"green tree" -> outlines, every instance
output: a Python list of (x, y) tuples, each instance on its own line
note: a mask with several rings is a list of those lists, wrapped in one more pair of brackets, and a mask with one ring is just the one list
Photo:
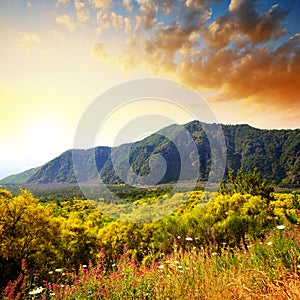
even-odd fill
[(244, 174), (242, 169), (239, 169), (235, 176), (233, 170), (229, 171), (228, 179), (222, 182), (219, 191), (223, 194), (229, 194), (231, 195), (235, 193), (248, 194), (255, 196), (261, 196), (269, 200), (273, 200), (274, 185), (269, 183), (266, 179), (262, 179), (260, 174), (256, 167), (253, 172), (248, 173)]

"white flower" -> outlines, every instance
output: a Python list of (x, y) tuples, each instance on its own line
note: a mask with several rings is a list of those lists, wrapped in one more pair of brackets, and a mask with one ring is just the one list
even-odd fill
[(82, 265), (83, 268), (87, 268), (87, 265), (83, 264), (85, 265)]
[(271, 240), (270, 242), (267, 243), (268, 246), (271, 246), (272, 244)]
[(60, 273), (64, 271), (63, 270), (62, 268), (59, 268), (55, 269), (55, 273), (56, 272)]
[(49, 275), (53, 274), (53, 271), (49, 271), (48, 274), (51, 274)]
[(184, 268), (180, 265), (177, 267), (180, 269)]
[(34, 295), (38, 294), (42, 292), (44, 288), (40, 287), (38, 288), (37, 288), (29, 292), (29, 295)]
[(178, 239), (182, 238), (180, 237), (182, 236), (177, 236)]
[(164, 269), (164, 265), (161, 265), (157, 268), (161, 269)]
[(286, 227), (283, 225), (279, 225), (278, 224), (277, 229), (282, 230)]
[(213, 257), (214, 256), (218, 254), (215, 252), (212, 253)]
[(193, 241), (193, 238), (189, 237), (186, 237), (186, 241)]
[(300, 269), (300, 265), (297, 265), (297, 268)]

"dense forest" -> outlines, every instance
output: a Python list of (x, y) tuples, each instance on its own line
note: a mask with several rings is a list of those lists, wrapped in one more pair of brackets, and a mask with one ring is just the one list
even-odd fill
[[(285, 187), (296, 187), (300, 185), (300, 130), (263, 130), (254, 128), (248, 125), (222, 125), (226, 143), (227, 162), (225, 176), (231, 169), (235, 172), (241, 168), (246, 172), (250, 172), (257, 168), (264, 178), (273, 181), (278, 185)], [(125, 182), (116, 172), (111, 159), (111, 147), (97, 147), (89, 150), (70, 150), (40, 167), (26, 171), (20, 174), (10, 176), (0, 181), (3, 184), (13, 183), (18, 184), (55, 183), (74, 183), (78, 180), (85, 181), (98, 180), (100, 175), (102, 181), (107, 184), (119, 184)], [(126, 154), (129, 150), (129, 161), (135, 173), (143, 177), (150, 173), (149, 160), (153, 154), (160, 154), (166, 161), (166, 171), (159, 183), (166, 183), (175, 182), (179, 179), (182, 161), (178, 150), (173, 141), (177, 139), (177, 146), (182, 146), (179, 134), (183, 128), (178, 125), (171, 125), (144, 139), (135, 143), (122, 145), (114, 149), (114, 158), (117, 163), (115, 165), (125, 165), (128, 158)], [(209, 130), (214, 131), (214, 124), (206, 124), (195, 121), (183, 126), (190, 133), (197, 148), (198, 154), (190, 154), (191, 164), (199, 163), (199, 181), (207, 180), (211, 167), (211, 152), (209, 140), (206, 133)], [(80, 175), (75, 176), (73, 167), (74, 163), (74, 156), (81, 164)], [(130, 180), (126, 173), (125, 178)], [(189, 180), (188, 176), (184, 180)]]
[(74, 198), (74, 193), (62, 200), (46, 198), (41, 202), (28, 191), (23, 189), (13, 194), (7, 190), (0, 190), (0, 279), (3, 299), (167, 299), (204, 299), (208, 297), (215, 299), (237, 299), (242, 295), (252, 299), (261, 299), (262, 295), (267, 295), (274, 300), (276, 295), (283, 296), (279, 299), (296, 299), (300, 294), (300, 236), (299, 232), (300, 218), (300, 196), (298, 192), (282, 193), (274, 193), (274, 187), (256, 171), (246, 174), (239, 171), (236, 175), (231, 171), (227, 180), (223, 182), (218, 192), (206, 192), (199, 190), (172, 193), (169, 189), (128, 189), (124, 186), (116, 187), (115, 192), (128, 201), (145, 205), (149, 202), (159, 202), (162, 198), (169, 197), (171, 202), (178, 203), (178, 198), (187, 199), (172, 214), (151, 222), (137, 223), (123, 222), (110, 218), (98, 209), (98, 202)]

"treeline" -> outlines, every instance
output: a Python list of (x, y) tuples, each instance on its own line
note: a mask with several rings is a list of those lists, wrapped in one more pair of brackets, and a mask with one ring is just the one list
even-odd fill
[[(249, 245), (253, 242), (259, 240), (263, 241), (267, 233), (275, 226), (284, 222), (299, 224), (300, 196), (296, 193), (285, 194), (272, 192), (271, 186), (267, 185), (257, 174), (245, 176), (240, 174), (223, 183), (220, 193), (206, 193), (202, 191), (195, 191), (188, 194), (188, 199), (174, 213), (156, 221), (145, 223), (132, 223), (116, 221), (103, 214), (97, 207), (97, 202), (76, 199), (68, 201), (40, 203), (28, 190), (21, 190), (20, 194), (16, 196), (5, 190), (0, 190), (0, 282), (4, 286), (8, 280), (16, 278), (20, 273), (22, 259), (26, 259), (31, 277), (37, 268), (44, 278), (50, 277), (49, 270), (60, 268), (77, 270), (81, 264), (86, 264), (90, 261), (96, 261), (100, 257), (105, 260), (105, 266), (109, 269), (125, 250), (130, 257), (145, 265), (170, 253), (174, 250), (174, 244), (183, 249), (189, 247), (187, 240), (192, 239), (194, 247), (206, 249), (208, 254), (212, 252), (220, 253), (225, 249), (242, 249), (247, 251)], [(165, 196), (153, 191), (148, 191), (139, 202), (156, 201)], [(177, 204), (179, 198), (185, 198), (188, 193), (177, 193), (170, 196), (170, 200)], [(253, 182), (259, 187), (254, 189)]]

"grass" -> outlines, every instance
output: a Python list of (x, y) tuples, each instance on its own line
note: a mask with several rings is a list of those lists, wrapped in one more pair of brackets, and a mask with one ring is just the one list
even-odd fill
[(115, 261), (105, 261), (105, 252), (97, 262), (90, 262), (85, 265), (81, 265), (79, 271), (64, 269), (49, 270), (49, 278), (45, 279), (41, 278), (37, 269), (30, 277), (24, 260), (21, 274), (17, 280), (8, 284), (2, 295), (2, 299), (6, 300), (19, 299), (66, 299), (70, 300), (83, 299), (202, 299), (300, 299), (300, 234), (297, 226), (290, 225), (280, 229), (274, 228), (265, 241), (252, 244), (247, 251), (236, 248), (230, 249), (225, 244), (223, 249), (218, 253), (214, 252), (213, 246), (209, 249), (193, 245), (193, 239), (185, 242), (190, 244), (185, 250), (174, 245), (174, 251), (169, 255), (160, 254), (162, 258), (158, 261), (154, 261), (151, 257), (147, 257), (142, 263), (138, 263), (130, 258), (125, 249), (123, 254)]

